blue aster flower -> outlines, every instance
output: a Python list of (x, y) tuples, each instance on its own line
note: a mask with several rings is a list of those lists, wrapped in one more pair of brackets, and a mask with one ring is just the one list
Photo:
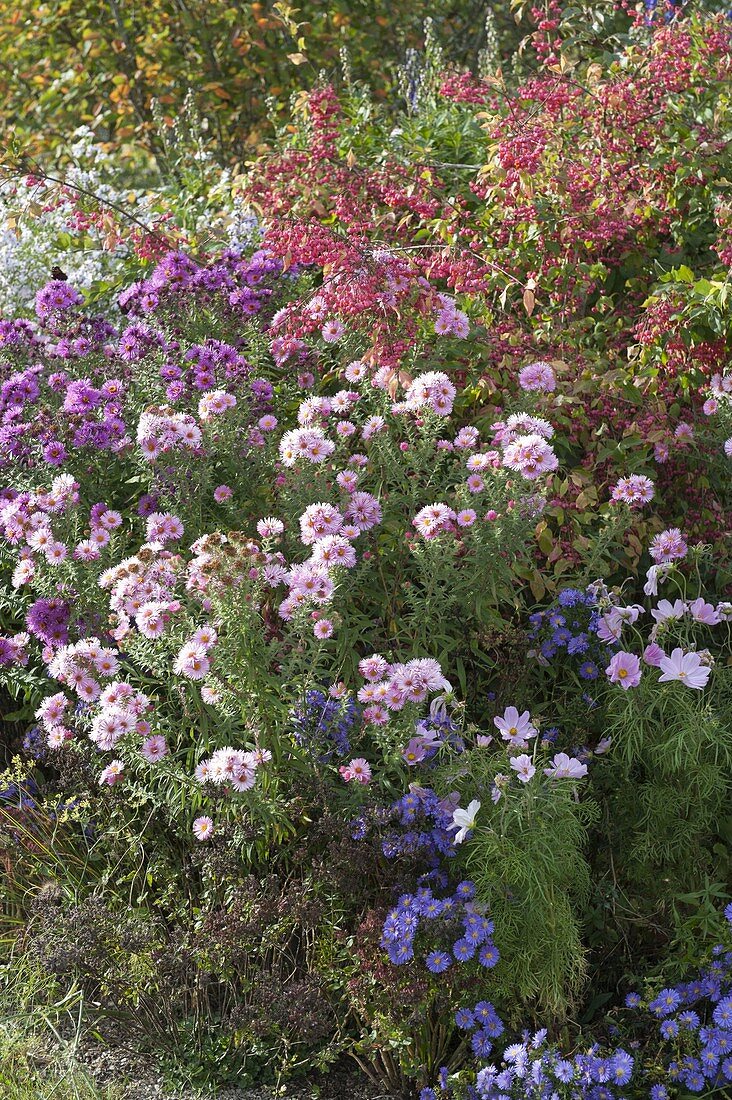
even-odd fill
[(449, 954), (443, 951), (433, 951), (427, 956), (425, 961), (428, 969), (435, 974), (440, 974), (447, 970), (451, 964), (451, 960)]
[(485, 943), (480, 949), (478, 957), (481, 965), (487, 968), (492, 968), (496, 965), (500, 958), (500, 954), (494, 943)]
[(456, 1011), (455, 1016), (455, 1022), (457, 1027), (462, 1030), (471, 1030), (475, 1025), (475, 1018), (472, 1012), (466, 1008), (461, 1008)]

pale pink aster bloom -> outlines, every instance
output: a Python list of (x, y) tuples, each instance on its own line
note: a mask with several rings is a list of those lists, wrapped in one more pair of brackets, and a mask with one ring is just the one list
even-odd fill
[(216, 688), (209, 685), (203, 685), (201, 688), (201, 697), (204, 702), (210, 705), (213, 705), (220, 701), (221, 697), (220, 691)]
[(196, 839), (202, 842), (208, 840), (212, 835), (214, 831), (214, 826), (211, 818), (205, 815), (197, 818), (193, 823), (192, 829)]
[(650, 666), (659, 667), (662, 658), (666, 656), (665, 652), (656, 642), (650, 642), (643, 651), (643, 661)]
[(521, 782), (526, 783), (535, 775), (536, 769), (530, 757), (526, 753), (510, 759), (510, 767), (516, 772), (518, 777)]
[(724, 452), (727, 457), (732, 457), (732, 436), (725, 441), (724, 446)]
[[(372, 777), (372, 773), (369, 763), (363, 758), (353, 758), (346, 767), (349, 773), (348, 779), (344, 774), (345, 781), (350, 781), (354, 780), (360, 784), (367, 785), (370, 781)], [(342, 775), (344, 769), (340, 769)]]
[(550, 364), (542, 361), (538, 361), (523, 368), (519, 373), (518, 378), (519, 384), (525, 391), (548, 392), (554, 391), (556, 387), (556, 378), (553, 369)]
[(35, 717), (39, 719), (46, 728), (58, 725), (61, 721), (70, 701), (61, 691), (45, 699), (35, 713)]
[(693, 651), (685, 653), (681, 648), (675, 648), (670, 655), (661, 659), (660, 666), (662, 674), (659, 678), (659, 682), (669, 682), (678, 680), (688, 687), (699, 690), (703, 689), (707, 682), (711, 673), (711, 669), (702, 663), (700, 655)]
[(538, 434), (521, 436), (506, 446), (503, 459), (504, 466), (516, 471), (529, 480), (533, 480), (548, 472), (555, 470), (558, 466), (558, 461), (551, 446)]
[[(372, 415), (366, 422), (362, 430), (362, 438), (366, 441), (370, 440), (373, 436), (384, 429), (386, 425), (384, 418), (379, 415)], [(342, 428), (342, 425), (337, 426)]]
[(719, 404), (716, 398), (713, 397), (706, 400), (703, 405), (703, 411), (706, 416), (713, 416), (718, 410)]
[(688, 609), (695, 621), (701, 623), (708, 625), (717, 625), (720, 621), (720, 617), (714, 605), (707, 603), (702, 596), (688, 603)]
[(668, 460), (669, 454), (669, 448), (667, 444), (662, 442), (656, 442), (654, 445), (654, 458), (659, 464), (663, 464)]
[(269, 432), (275, 430), (278, 425), (278, 421), (276, 417), (270, 414), (266, 414), (258, 420), (258, 426), (262, 431)]
[(113, 760), (108, 766), (104, 768), (99, 777), (99, 784), (113, 786), (123, 779), (124, 766), (122, 760)]
[(256, 529), (261, 538), (277, 537), (284, 532), (284, 523), (280, 520), (274, 517), (265, 517), (257, 523)]
[(369, 681), (380, 681), (386, 674), (389, 667), (387, 661), (379, 654), (374, 654), (366, 658), (363, 658), (359, 663), (358, 667), (361, 674)]
[(356, 490), (358, 482), (358, 473), (351, 470), (346, 470), (338, 473), (336, 477), (336, 481), (340, 488), (349, 493), (352, 493)]
[(210, 780), (211, 778), (209, 765), (207, 761), (203, 761), (197, 765), (194, 771), (194, 777), (196, 781), (202, 784)]
[(316, 638), (323, 640), (331, 637), (334, 630), (333, 623), (327, 619), (320, 619), (314, 624), (313, 631)]
[(446, 335), (452, 333), (452, 314), (445, 312), (441, 312), (436, 319), (434, 326), (434, 330), (437, 335)]
[(510, 442), (521, 436), (538, 435), (547, 440), (551, 439), (554, 434), (554, 429), (550, 423), (543, 418), (533, 416), (527, 413), (518, 413), (509, 415), (504, 425), (499, 422), (495, 427), (500, 431), (505, 431), (506, 437), (502, 443)]
[(575, 758), (569, 757), (566, 753), (560, 752), (555, 755), (552, 761), (552, 766), (544, 769), (544, 774), (553, 778), (569, 778), (576, 779), (584, 777), (587, 773), (587, 765)]
[(357, 360), (352, 362), (344, 369), (344, 376), (347, 381), (356, 383), (368, 375), (368, 370), (366, 366), (363, 362)]
[(363, 714), (364, 723), (380, 726), (387, 725), (390, 719), (388, 711), (381, 705), (375, 704), (364, 709)]
[(503, 738), (513, 745), (518, 746), (535, 736), (537, 732), (530, 719), (530, 714), (528, 710), (519, 715), (517, 708), (510, 705), (504, 712), (503, 716), (494, 718), (494, 724), (499, 730)]
[(664, 531), (654, 537), (649, 548), (650, 555), (656, 563), (667, 562), (684, 558), (687, 554), (688, 548), (680, 530), (676, 527)]
[(475, 522), (477, 518), (476, 512), (471, 509), (464, 509), (457, 513), (456, 520), (458, 526), (462, 528), (467, 528), (472, 526)]
[(249, 790), (254, 786), (256, 779), (256, 769), (251, 759), (244, 759), (250, 754), (238, 754), (238, 758), (234, 764), (228, 779), (233, 789), (239, 793), (242, 793)]
[(675, 621), (680, 619), (685, 615), (687, 608), (686, 604), (681, 599), (677, 599), (672, 603), (668, 600), (664, 599), (659, 601), (657, 607), (651, 610), (651, 616), (655, 619), (658, 624), (671, 620)]
[(63, 746), (66, 742), (72, 738), (72, 732), (61, 726), (56, 726), (48, 731), (46, 740), (49, 748), (53, 749), (57, 749)]
[(622, 651), (613, 656), (605, 671), (610, 682), (619, 684), (625, 690), (639, 685), (641, 677), (640, 659), (636, 655)]
[(330, 685), (328, 692), (331, 698), (340, 699), (344, 697), (347, 693), (347, 689), (346, 685), (343, 681), (339, 681)]
[(326, 343), (334, 343), (338, 341), (345, 331), (345, 326), (339, 319), (333, 319), (326, 322), (321, 331), (321, 336)]
[(90, 676), (86, 675), (81, 678), (75, 686), (77, 694), (82, 701), (87, 702), (93, 702), (98, 698), (101, 692), (101, 688), (98, 682)]
[(613, 501), (626, 503), (632, 506), (641, 506), (652, 501), (654, 494), (654, 484), (651, 479), (642, 475), (630, 475), (629, 477), (620, 479), (611, 491), (611, 497)]
[(65, 560), (68, 554), (68, 548), (61, 541), (54, 541), (46, 547), (44, 554), (46, 561), (51, 565), (59, 565)]
[(484, 481), (480, 474), (474, 473), (467, 478), (466, 484), (469, 491), (473, 494), (480, 493), (484, 488)]
[(192, 644), (208, 649), (216, 644), (218, 637), (216, 630), (212, 626), (205, 624), (196, 630), (191, 639)]
[(222, 503), (230, 499), (233, 495), (233, 490), (228, 485), (222, 484), (215, 488), (213, 495), (214, 499), (217, 503)]
[(168, 747), (165, 738), (161, 735), (153, 735), (145, 740), (142, 745), (140, 751), (143, 758), (150, 763), (155, 763), (164, 758), (168, 753)]
[(108, 531), (101, 527), (96, 527), (91, 530), (88, 541), (93, 545), (100, 549), (106, 547), (110, 541), (110, 535)]
[(677, 439), (694, 439), (694, 430), (692, 425), (681, 421), (676, 427), (674, 433), (674, 437)]
[(188, 643), (182, 647), (174, 664), (174, 671), (178, 674), (193, 680), (202, 680), (210, 669), (210, 663), (204, 647)]
[(459, 429), (454, 441), (454, 446), (459, 449), (467, 449), (476, 446), (479, 440), (479, 432), (477, 428), (470, 426)]

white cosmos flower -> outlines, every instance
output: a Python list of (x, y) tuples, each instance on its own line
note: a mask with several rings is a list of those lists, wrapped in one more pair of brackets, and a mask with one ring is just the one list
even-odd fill
[(462, 843), (465, 839), (469, 831), (475, 828), (475, 820), (480, 809), (481, 805), (480, 801), (474, 800), (469, 803), (467, 809), (456, 808), (453, 813), (453, 821), (450, 827), (458, 829), (454, 839), (456, 844)]

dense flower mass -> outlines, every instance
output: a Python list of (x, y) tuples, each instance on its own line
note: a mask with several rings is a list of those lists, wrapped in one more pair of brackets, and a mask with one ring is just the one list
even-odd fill
[[(655, 1100), (732, 1088), (732, 882), (729, 865), (732, 708), (729, 461), (732, 435), (728, 212), (730, 25), (678, 5), (606, 5), (591, 26), (560, 0), (532, 13), (532, 37), (510, 64), (500, 64), (503, 15), (489, 14), (478, 76), (447, 69), (436, 23), (426, 26), (424, 54), (411, 47), (399, 81), (407, 109), (373, 103), (343, 54), (344, 92), (321, 80), (293, 104), (292, 121), (266, 156), (209, 191), (212, 163), (160, 137), (184, 192), (200, 166), (199, 190), (155, 220), (156, 203), (135, 192), (131, 226), (116, 223), (122, 192), (110, 189), (107, 215), (93, 208), (88, 175), (78, 194), (40, 182), (39, 241), (69, 240), (107, 259), (42, 267), (13, 297), (0, 275), (0, 374), (0, 679), (10, 741), (0, 780), (0, 833), (22, 957), (53, 985), (46, 1003), (92, 1005), (102, 1019), (141, 1021), (194, 1079), (214, 1085), (271, 1080), (350, 1053), (389, 1093), (439, 1100)], [(311, 47), (284, 7), (277, 17), (299, 42), (295, 67)]]

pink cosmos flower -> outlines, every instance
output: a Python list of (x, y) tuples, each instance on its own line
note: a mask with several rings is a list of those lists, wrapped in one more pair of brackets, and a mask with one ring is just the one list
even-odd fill
[(695, 621), (701, 623), (708, 625), (716, 625), (721, 621), (718, 613), (713, 604), (707, 603), (701, 596), (688, 604), (688, 609)]
[(208, 840), (212, 835), (214, 831), (214, 827), (212, 819), (207, 816), (199, 816), (193, 823), (193, 832), (197, 840), (202, 842)]
[(544, 769), (544, 774), (552, 778), (569, 778), (576, 779), (584, 777), (587, 773), (587, 765), (582, 763), (577, 759), (569, 756), (565, 753), (557, 753), (552, 760), (552, 766)]
[(682, 618), (686, 612), (686, 604), (681, 599), (676, 599), (673, 604), (668, 600), (664, 600), (660, 600), (656, 608), (651, 610), (651, 615), (656, 621), (659, 624), (672, 620), (674, 621)]
[(702, 663), (700, 655), (693, 651), (685, 653), (681, 648), (675, 648), (669, 656), (661, 659), (660, 666), (662, 674), (659, 678), (659, 682), (669, 682), (678, 680), (688, 687), (699, 690), (704, 689), (712, 670)]
[(655, 667), (659, 667), (662, 658), (666, 656), (665, 652), (657, 643), (653, 642), (644, 648), (643, 657), (644, 662), (650, 666)]
[(415, 737), (410, 740), (402, 754), (403, 759), (409, 766), (413, 766), (419, 763), (425, 759), (427, 748), (422, 737)]
[(524, 711), (520, 716), (516, 707), (510, 706), (504, 712), (503, 717), (494, 717), (494, 723), (501, 733), (503, 738), (508, 741), (511, 745), (519, 747), (536, 735), (537, 729), (531, 724), (529, 710)]
[(619, 684), (625, 690), (639, 685), (641, 677), (640, 660), (636, 655), (622, 651), (613, 656), (605, 671), (610, 682)]
[(515, 770), (520, 781), (526, 784), (535, 775), (536, 769), (530, 757), (526, 753), (519, 756), (511, 758), (510, 763), (511, 768)]

